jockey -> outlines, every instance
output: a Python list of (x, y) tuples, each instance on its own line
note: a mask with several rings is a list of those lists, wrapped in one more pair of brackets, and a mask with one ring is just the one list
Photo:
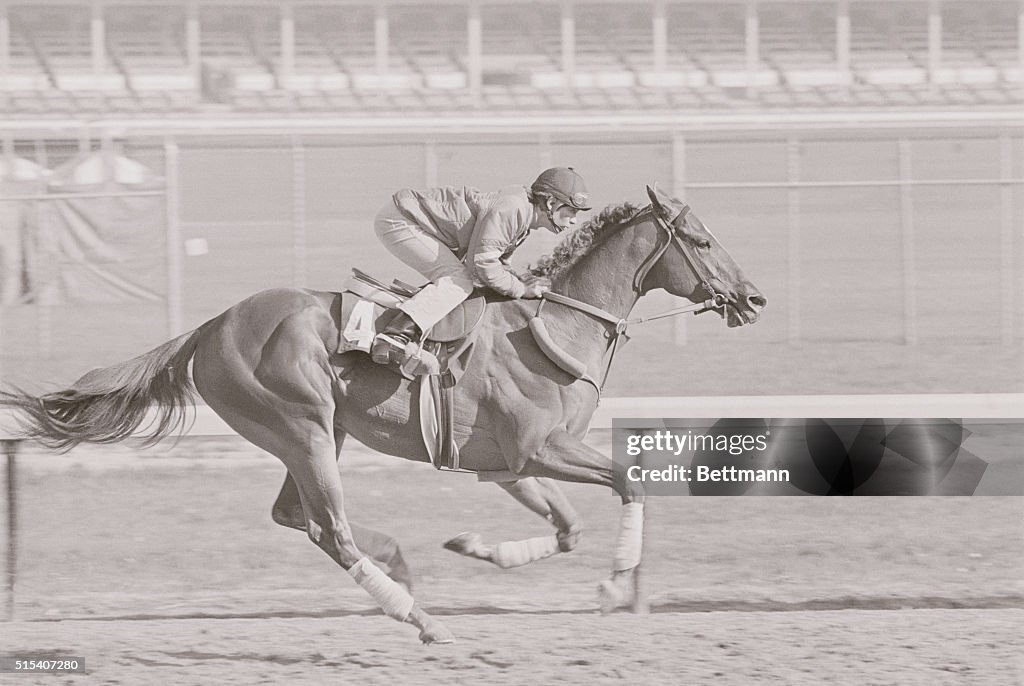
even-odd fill
[(556, 234), (576, 224), (576, 213), (590, 209), (588, 193), (582, 177), (571, 167), (555, 167), (542, 172), (530, 187), (510, 186), (494, 192), (481, 192), (474, 188), (449, 186), (420, 191), (406, 189), (398, 191), (376, 217), (374, 227), (377, 236), (390, 252), (428, 279), (430, 283), (399, 307), (400, 312), (374, 340), (370, 352), (376, 363), (404, 362), (406, 346), (442, 319), (470, 295), (477, 283), (511, 298), (539, 298), (549, 285), (541, 279), (522, 281), (508, 266), (512, 253), (535, 228), (543, 227)]

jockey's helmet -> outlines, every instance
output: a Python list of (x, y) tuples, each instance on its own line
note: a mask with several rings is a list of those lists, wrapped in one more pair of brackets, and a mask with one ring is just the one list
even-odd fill
[(591, 209), (588, 191), (582, 177), (571, 167), (555, 167), (546, 170), (539, 175), (530, 188), (531, 192), (535, 194), (548, 194), (560, 202), (578, 210), (585, 211)]

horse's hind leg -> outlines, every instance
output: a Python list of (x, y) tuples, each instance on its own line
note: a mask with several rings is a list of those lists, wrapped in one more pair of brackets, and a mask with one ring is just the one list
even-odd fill
[[(309, 538), (343, 568), (367, 591), (390, 617), (418, 625), (423, 642), (449, 642), (454, 640), (446, 628), (417, 607), (411, 595), (382, 572), (358, 548), (344, 510), (344, 493), (336, 462), (337, 450), (333, 428), (335, 407), (332, 376), (325, 348), (315, 332), (315, 325), (300, 311), (282, 320), (255, 351), (251, 336), (244, 336), (244, 325), (227, 322), (224, 329), (214, 331), (208, 344), (197, 349), (193, 373), (199, 393), (231, 427), (251, 442), (281, 459), (294, 479), (301, 502)], [(222, 349), (241, 350), (245, 355), (221, 355)]]
[(297, 487), (290, 473), (286, 473), (285, 479), (272, 508), (271, 515), (274, 522), (282, 526), (305, 532), (306, 528), (305, 516), (302, 507)]
[[(273, 520), (279, 525), (305, 532), (306, 528), (305, 516), (303, 512), (298, 489), (290, 473), (286, 472), (285, 479), (272, 508), (271, 515)], [(346, 432), (334, 428), (335, 458), (337, 460), (346, 437)]]
[(388, 615), (400, 621), (408, 621), (420, 629), (420, 638), (425, 642), (451, 642), (453, 638), (446, 628), (418, 607), (407, 590), (388, 577), (365, 556), (356, 545), (354, 533), (344, 511), (344, 497), (340, 475), (335, 462), (333, 437), (307, 417), (300, 419), (292, 416), (266, 417), (261, 424), (267, 432), (248, 436), (242, 427), (246, 425), (221, 414), (240, 433), (281, 459), (294, 479), (304, 515), (307, 534), (311, 540), (351, 575), (377, 602)]
[(387, 534), (352, 521), (350, 525), (354, 539), (359, 549), (365, 552), (371, 559), (386, 566), (388, 576), (411, 593), (413, 589), (413, 579), (412, 574), (398, 544), (397, 540)]
[[(356, 546), (373, 560), (386, 566), (388, 575), (411, 593), (413, 587), (412, 574), (396, 539), (384, 533), (353, 521), (350, 526)], [(283, 526), (305, 532), (307, 528), (297, 487), (291, 476), (287, 474), (284, 483), (272, 510), (272, 516), (275, 522)]]
[(304, 465), (286, 463), (295, 479), (307, 522), (307, 534), (312, 541), (352, 575), (355, 580), (371, 595), (388, 615), (400, 621), (408, 621), (420, 628), (420, 639), (427, 643), (452, 641), (453, 637), (447, 629), (416, 606), (411, 594), (387, 576), (359, 551), (355, 544), (353, 533), (344, 513), (344, 498), (340, 476), (333, 460), (317, 458)]
[[(408, 591), (412, 592), (412, 574), (403, 556), (397, 541), (387, 534), (351, 521), (350, 526), (357, 548), (364, 552), (372, 559), (386, 566), (388, 575)], [(275, 522), (283, 526), (301, 531), (307, 531), (306, 522), (297, 486), (290, 473), (286, 473), (285, 480), (272, 509), (272, 517)], [(335, 442), (339, 452), (345, 437), (345, 433), (335, 430)]]

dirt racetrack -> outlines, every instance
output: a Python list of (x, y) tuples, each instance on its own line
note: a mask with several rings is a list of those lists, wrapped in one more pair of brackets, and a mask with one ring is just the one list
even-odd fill
[(284, 468), (236, 440), (185, 439), (175, 448), (138, 452), (126, 447), (89, 448), (59, 458), (28, 452), (19, 459), (19, 550), (15, 621), (2, 624), (3, 652), (83, 656), (87, 675), (0, 676), (0, 683), (143, 684), (430, 684), (771, 683), (794, 684), (1016, 684), (1024, 682), (1024, 499), (1013, 497), (935, 498), (656, 498), (651, 504), (642, 577), (653, 607), (650, 616), (596, 615), (595, 584), (607, 574), (618, 508), (616, 498), (596, 487), (568, 486), (567, 492), (583, 516), (586, 532), (578, 551), (507, 572), (442, 551), (440, 543), (461, 530), (477, 530), (489, 541), (540, 535), (547, 527), (496, 488), (465, 475), (436, 474), (430, 467), (373, 459), (356, 446), (346, 451), (342, 468), (353, 519), (396, 535), (417, 578), (416, 597), (458, 635), (455, 646), (420, 646), (414, 629), (382, 617), (366, 596), (300, 533), (276, 527), (267, 516)]
[[(613, 682), (640, 684), (767, 684), (1016, 684), (1021, 679), (1020, 610), (957, 610), (666, 613), (647, 616), (571, 614), (452, 615), (446, 620), (460, 638), (456, 646), (416, 646), (408, 629), (382, 617), (203, 619), (96, 622), (76, 621), (54, 624), (20, 623), (4, 643), (86, 656), (90, 674), (60, 679), (61, 683), (130, 684), (551, 684), (580, 685)], [(57, 680), (47, 675), (33, 682), (50, 685)], [(32, 678), (19, 677), (11, 683), (33, 683)]]

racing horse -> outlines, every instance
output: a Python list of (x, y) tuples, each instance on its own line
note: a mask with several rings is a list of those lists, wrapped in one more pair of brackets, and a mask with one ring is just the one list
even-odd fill
[[(409, 590), (385, 575), (358, 547), (345, 511), (342, 481), (336, 462), (344, 438), (350, 434), (373, 450), (415, 461), (430, 461), (418, 426), (417, 382), (403, 378), (358, 352), (334, 354), (340, 325), (331, 308), (339, 294), (297, 289), (276, 289), (255, 294), (202, 325), (132, 360), (88, 373), (66, 389), (36, 396), (17, 390), (0, 392), (0, 404), (22, 410), (25, 435), (61, 449), (83, 442), (115, 442), (146, 426), (153, 442), (179, 429), (196, 392), (235, 432), (282, 460), (289, 472), (274, 509), (284, 523), (305, 529), (309, 538), (355, 579), (390, 617), (417, 626), (422, 642), (452, 642), (452, 633), (417, 604)], [(648, 186), (651, 205), (641, 208), (628, 204), (611, 207), (570, 235), (533, 272), (551, 278), (551, 292), (546, 300), (512, 300), (490, 295), (471, 361), (455, 389), (455, 437), (464, 469), (509, 475), (507, 490), (538, 513), (548, 508), (564, 549), (572, 548), (577, 525), (559, 490), (540, 487), (553, 479), (610, 486), (621, 498), (622, 510), (610, 584), (629, 577), (640, 562), (644, 489), (615, 468), (611, 459), (581, 442), (599, 401), (602, 371), (636, 301), (658, 287), (695, 303), (714, 303), (731, 328), (755, 322), (767, 301), (687, 205)], [(542, 348), (531, 323), (540, 308), (547, 345)], [(287, 520), (296, 499), (301, 510), (301, 522)]]

